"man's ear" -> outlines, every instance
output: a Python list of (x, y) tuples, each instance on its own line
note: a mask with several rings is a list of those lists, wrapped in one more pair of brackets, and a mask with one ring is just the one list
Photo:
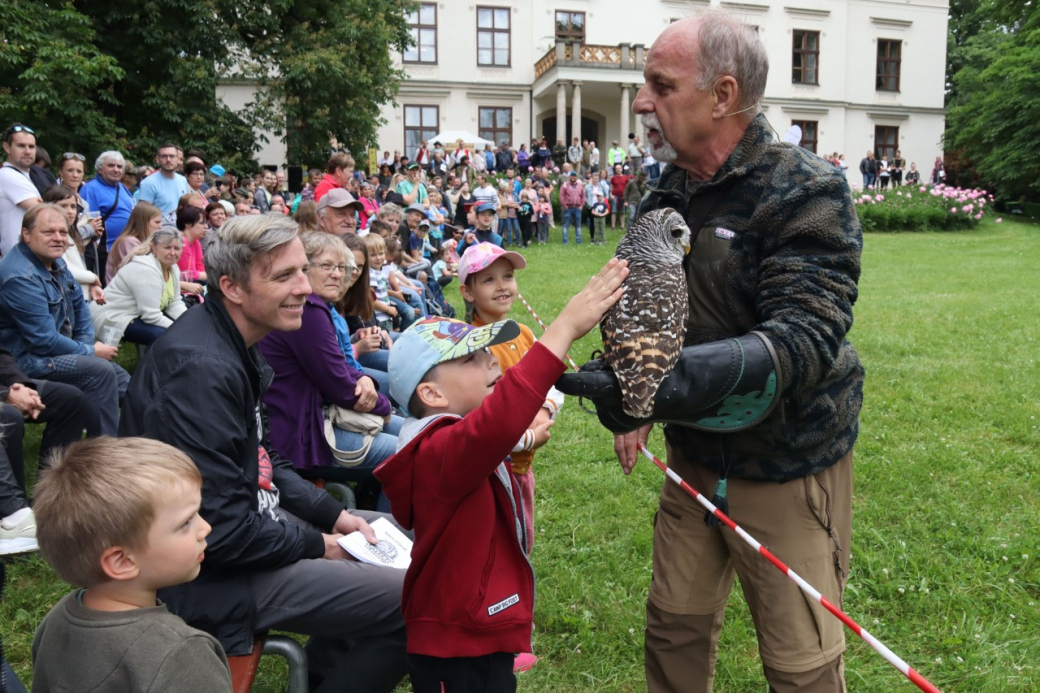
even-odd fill
[(123, 581), (136, 578), (140, 571), (132, 554), (125, 547), (115, 546), (106, 549), (101, 553), (100, 562), (103, 571), (110, 580)]
[(716, 102), (712, 113), (713, 117), (720, 118), (733, 113), (734, 111), (738, 110), (739, 87), (735, 79), (729, 75), (723, 75), (716, 83), (713, 90), (716, 98)]
[(416, 394), (427, 409), (439, 409), (448, 406), (448, 401), (441, 391), (435, 380), (429, 380), (418, 385), (416, 389)]
[(245, 292), (243, 287), (226, 275), (223, 275), (219, 278), (218, 283), (222, 296), (227, 300), (236, 305), (241, 305), (244, 301)]

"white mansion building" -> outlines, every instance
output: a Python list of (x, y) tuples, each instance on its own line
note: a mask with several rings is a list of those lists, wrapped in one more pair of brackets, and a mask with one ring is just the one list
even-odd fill
[[(782, 134), (794, 123), (803, 129), (802, 145), (820, 154), (844, 153), (850, 166), (850, 180), (858, 182), (858, 163), (868, 150), (891, 156), (897, 148), (927, 176), (935, 157), (941, 154), (948, 0), (552, 0), (443, 0), (421, 3), (408, 18), (417, 45), (394, 59), (407, 74), (395, 103), (382, 107), (385, 124), (378, 130), (378, 151), (398, 150), (413, 158), (417, 144), (441, 131), (462, 130), (496, 142), (508, 141), (516, 147), (544, 134), (553, 145), (557, 136), (595, 140), (603, 153), (616, 138), (626, 148), (628, 132), (643, 133), (630, 105), (643, 82), (642, 69), (646, 51), (667, 24), (710, 6), (728, 10), (759, 31), (768, 51), (771, 66), (762, 108), (774, 129)], [(261, 152), (261, 164), (284, 162), (284, 149)], [(224, 87), (221, 96), (233, 107), (238, 99)]]

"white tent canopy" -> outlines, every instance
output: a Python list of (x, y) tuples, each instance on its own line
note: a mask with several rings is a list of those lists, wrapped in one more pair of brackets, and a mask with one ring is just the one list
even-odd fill
[(481, 138), (468, 131), (462, 130), (446, 130), (426, 140), (432, 149), (434, 142), (441, 142), (444, 146), (446, 150), (455, 150), (457, 140), (461, 139), (465, 147), (474, 150), (483, 150), (486, 145), (496, 146), (495, 142), (489, 141)]

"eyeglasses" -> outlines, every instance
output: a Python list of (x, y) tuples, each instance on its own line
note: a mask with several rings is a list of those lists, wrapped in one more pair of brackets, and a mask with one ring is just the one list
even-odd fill
[(341, 273), (346, 274), (349, 272), (359, 271), (355, 265), (351, 265), (327, 263), (318, 263), (310, 265), (313, 268), (318, 268), (326, 273), (330, 273), (334, 270), (338, 269)]
[(85, 160), (85, 156), (81, 154), (72, 152), (65, 152), (62, 157), (64, 161), (65, 160), (75, 159), (79, 161), (84, 162)]

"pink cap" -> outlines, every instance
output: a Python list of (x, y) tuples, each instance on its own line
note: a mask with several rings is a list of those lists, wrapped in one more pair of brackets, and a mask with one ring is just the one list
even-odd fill
[(489, 242), (482, 242), (466, 249), (460, 260), (458, 272), (460, 283), (465, 283), (467, 278), (471, 274), (484, 270), (501, 257), (507, 259), (515, 269), (525, 269), (526, 261), (523, 256), (516, 252), (506, 250)]

